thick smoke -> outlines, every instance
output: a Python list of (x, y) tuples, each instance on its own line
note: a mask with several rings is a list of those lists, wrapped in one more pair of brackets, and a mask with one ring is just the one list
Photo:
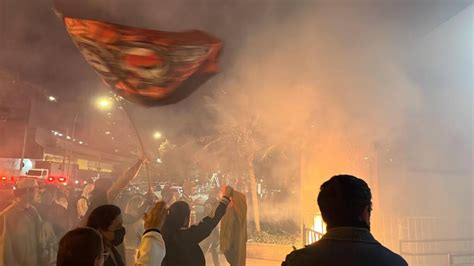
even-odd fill
[[(443, 73), (456, 64), (468, 66), (463, 58), (448, 56), (455, 51), (470, 52), (460, 43), (471, 40), (457, 37), (464, 33), (463, 28), (470, 25), (466, 18), (449, 27), (450, 18), (467, 4), (397, 4), (387, 1), (379, 4), (342, 2), (337, 4), (312, 1), (252, 1), (236, 3), (224, 3), (220, 1), (166, 1), (154, 4), (144, 1), (130, 5), (123, 3), (104, 1), (91, 5), (101, 18), (105, 17), (115, 22), (168, 30), (204, 29), (223, 39), (226, 45), (222, 61), (222, 72), (188, 100), (176, 106), (147, 110), (136, 110), (135, 116), (145, 124), (152, 119), (171, 138), (175, 137), (184, 143), (193, 142), (196, 136), (211, 135), (221, 126), (229, 124), (229, 116), (241, 120), (257, 118), (266, 142), (291, 144), (301, 149), (287, 151), (293, 160), (285, 170), (280, 165), (272, 167), (284, 173), (293, 173), (295, 165), (299, 165), (307, 191), (303, 191), (303, 206), (316, 212), (315, 199), (318, 186), (331, 175), (344, 172), (360, 175), (372, 185), (382, 213), (409, 216), (444, 216), (413, 202), (417, 200), (451, 206), (464, 201), (463, 197), (448, 199), (448, 195), (455, 192), (446, 188), (450, 178), (442, 173), (461, 170), (461, 183), (470, 185), (472, 174), (469, 157), (473, 151), (463, 149), (472, 141), (472, 128), (468, 125), (472, 125), (472, 102), (465, 100), (472, 96), (472, 80), (466, 72), (456, 67), (451, 69), (455, 78), (450, 79)], [(405, 190), (410, 195), (402, 207), (395, 208), (396, 200)], [(430, 193), (422, 193), (421, 189), (427, 181), (431, 183)], [(218, 115), (208, 106), (209, 101), (220, 108)], [(456, 28), (461, 33), (450, 33), (442, 27)], [(200, 150), (200, 146), (188, 145), (191, 153)], [(449, 213), (463, 213), (469, 206), (464, 207)], [(410, 168), (403, 173), (397, 167)], [(292, 204), (298, 197), (286, 199)], [(459, 126), (453, 126), (451, 115)], [(448, 139), (456, 142), (450, 147)]]
[[(298, 218), (293, 212), (283, 216), (281, 210), (293, 209), (302, 196), (303, 219), (308, 219), (317, 212), (315, 200), (319, 185), (332, 175), (345, 172), (361, 176), (373, 187), (375, 198), (375, 215), (455, 217), (466, 220), (472, 218), (472, 95), (472, 6), (458, 13), (469, 5), (469, 1), (446, 2), (364, 1), (228, 1), (104, 1), (58, 1), (57, 6), (66, 15), (105, 20), (128, 25), (167, 30), (203, 29), (224, 40), (225, 46), (221, 73), (188, 99), (174, 106), (148, 109), (134, 108), (133, 113), (144, 136), (159, 129), (169, 138), (183, 147), (183, 154), (201, 153), (208, 169), (222, 167), (217, 158), (202, 152), (202, 145), (196, 143), (196, 139), (213, 135), (232, 121), (257, 120), (264, 144), (278, 144), (275, 153), (282, 153), (286, 159), (271, 162), (272, 176), (284, 180), (276, 182), (270, 177), (257, 177), (289, 187), (290, 195), (273, 208), (262, 208), (263, 219)], [(61, 32), (66, 53), (75, 60), (67, 77), (85, 74), (87, 79), (73, 87), (99, 87), (97, 80), (78, 57), (73, 47), (66, 46), (65, 32)], [(175, 167), (187, 167), (190, 161), (184, 160)], [(301, 173), (304, 187), (295, 182)], [(31, 62), (44, 60), (39, 53)], [(20, 21), (20, 30), (27, 23)], [(149, 146), (157, 145), (150, 141)]]

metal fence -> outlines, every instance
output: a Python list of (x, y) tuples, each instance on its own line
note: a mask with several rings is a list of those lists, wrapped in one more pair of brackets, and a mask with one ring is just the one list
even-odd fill
[(373, 230), (378, 240), (383, 244), (392, 250), (400, 254), (406, 259), (410, 266), (425, 266), (472, 265), (472, 256), (468, 259), (465, 254), (474, 253), (474, 235), (470, 234), (466, 235), (467, 227), (472, 224), (472, 221), (455, 221), (451, 219), (444, 219), (437, 217), (378, 217)]
[(434, 266), (441, 265), (439, 266), (452, 265), (471, 265), (466, 263), (466, 254), (470, 254), (474, 252), (472, 249), (474, 245), (474, 238), (458, 238), (456, 239), (437, 239), (415, 240), (400, 240), (400, 254), (406, 258), (410, 265), (430, 265)]
[(303, 232), (303, 243), (304, 245), (308, 245), (317, 241), (323, 236), (323, 234), (312, 229), (308, 228), (307, 229), (305, 225), (304, 227)]
[(443, 220), (437, 217), (399, 217), (383, 216), (377, 218), (373, 231), (377, 239), (390, 249), (396, 252), (400, 252), (400, 240), (414, 240), (431, 239), (444, 237), (444, 235), (440, 235), (443, 227)]
[(473, 266), (474, 264), (474, 253), (453, 253), (448, 255), (449, 263), (450, 266), (465, 266), (469, 265)]

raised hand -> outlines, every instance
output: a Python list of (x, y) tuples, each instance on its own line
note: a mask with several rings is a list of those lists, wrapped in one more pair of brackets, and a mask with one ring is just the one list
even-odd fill
[(226, 197), (230, 199), (233, 195), (233, 188), (230, 186), (224, 186), (222, 189), (222, 193), (223, 197)]

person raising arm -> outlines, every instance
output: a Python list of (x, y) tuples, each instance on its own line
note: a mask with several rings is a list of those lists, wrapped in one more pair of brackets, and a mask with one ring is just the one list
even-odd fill
[(166, 208), (166, 202), (160, 201), (147, 213), (144, 214), (144, 223), (145, 231), (142, 237), (138, 253), (136, 262), (135, 266), (148, 266), (161, 265), (166, 253), (165, 244), (160, 231), (165, 219), (167, 209)]

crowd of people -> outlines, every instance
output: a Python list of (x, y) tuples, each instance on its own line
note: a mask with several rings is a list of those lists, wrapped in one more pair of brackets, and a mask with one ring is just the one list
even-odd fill
[[(191, 206), (184, 200), (178, 200), (170, 205), (148, 193), (146, 197), (136, 195), (127, 199), (125, 204), (118, 204), (118, 197), (139, 172), (144, 161), (140, 160), (114, 182), (110, 179), (99, 179), (93, 184), (85, 186), (80, 197), (74, 203), (66, 196), (61, 202), (58, 198), (59, 189), (52, 186), (42, 187), (39, 193), (37, 180), (25, 178), (18, 181), (14, 191), (15, 201), (0, 213), (0, 266), (122, 266), (131, 265), (202, 266), (206, 265), (204, 252), (211, 251), (214, 265), (219, 266), (219, 235), (217, 227), (233, 198), (233, 187), (223, 187), (220, 197), (214, 191), (205, 203), (206, 215), (197, 223), (191, 225)], [(367, 184), (361, 179), (348, 175), (339, 175), (333, 177), (322, 185), (317, 201), (328, 230), (321, 240), (300, 250), (296, 250), (286, 257), (283, 266), (318, 265), (337, 266), (366, 266), (370, 265), (393, 266), (403, 266), (407, 264), (401, 257), (382, 246), (370, 233), (370, 218), (372, 209), (371, 192)]]
[[(201, 222), (190, 226), (191, 210), (188, 202), (164, 195), (166, 201), (159, 201), (151, 191), (145, 196), (138, 194), (128, 197), (124, 190), (140, 171), (143, 161), (139, 160), (121, 176), (114, 181), (110, 179), (98, 179), (95, 183), (84, 186), (81, 196), (75, 197), (53, 185), (39, 186), (37, 180), (29, 178), (21, 178), (13, 191), (15, 201), (0, 213), (0, 266), (91, 265), (122, 266), (129, 265), (205, 265), (204, 256), (198, 243), (207, 238), (215, 228), (224, 214), (231, 197), (232, 188), (226, 188), (220, 201), (215, 203), (215, 211), (209, 212), (209, 216), (203, 218)], [(165, 242), (168, 249), (165, 253)], [(167, 207), (170, 202), (174, 203)]]

